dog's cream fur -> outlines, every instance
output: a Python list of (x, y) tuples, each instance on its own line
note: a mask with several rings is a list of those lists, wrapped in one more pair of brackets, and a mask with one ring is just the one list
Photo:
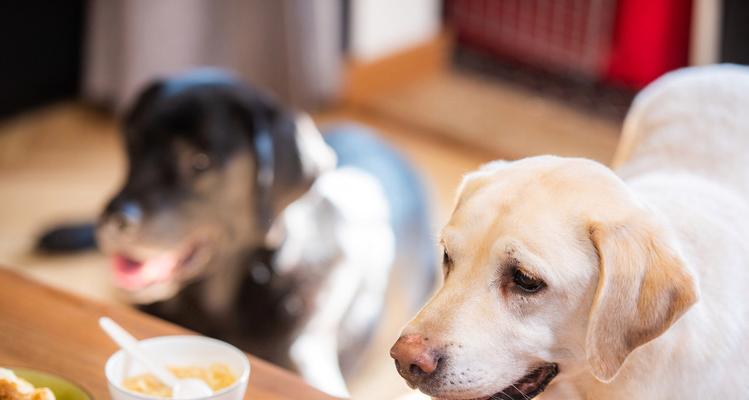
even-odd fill
[[(625, 123), (623, 137), (612, 170), (589, 160), (542, 156), (517, 161), (492, 163), (464, 178), (452, 217), (442, 233), (442, 242), (453, 262), (442, 288), (405, 329), (403, 334), (421, 334), (442, 352), (444, 364), (433, 381), (419, 388), (433, 396), (449, 399), (468, 399), (489, 396), (509, 386), (541, 362), (557, 362), (561, 371), (540, 399), (618, 399), (749, 398), (749, 164), (749, 69), (735, 66), (713, 66), (681, 70), (658, 80), (638, 96)], [(514, 258), (526, 273), (543, 279), (548, 286), (536, 294), (525, 294), (515, 289), (506, 271)]]

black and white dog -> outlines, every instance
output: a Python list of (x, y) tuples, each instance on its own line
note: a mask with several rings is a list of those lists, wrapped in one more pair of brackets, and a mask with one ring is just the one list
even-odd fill
[(387, 289), (393, 275), (408, 292), (411, 308), (420, 307), (433, 288), (435, 269), (427, 203), (420, 182), (412, 168), (392, 149), (362, 128), (344, 125), (321, 135), (308, 117), (293, 115), (268, 97), (218, 70), (199, 70), (152, 84), (142, 93), (124, 119), (124, 135), (129, 168), (125, 184), (102, 213), (96, 233), (100, 247), (113, 257), (114, 281), (130, 299), (152, 313), (205, 334), (224, 339), (273, 362), (296, 370), (314, 385), (334, 395), (347, 395), (341, 366), (355, 365), (382, 312)]

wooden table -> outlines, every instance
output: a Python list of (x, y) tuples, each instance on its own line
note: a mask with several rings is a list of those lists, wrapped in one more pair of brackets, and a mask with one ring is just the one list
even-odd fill
[[(98, 317), (107, 315), (117, 321), (137, 337), (144, 338), (155, 336), (194, 333), (185, 329), (123, 306), (100, 304), (35, 282), (7, 270), (0, 268), (0, 366), (28, 367), (58, 374), (77, 383), (91, 393), (95, 399), (108, 399), (109, 395), (104, 370), (105, 360), (118, 349), (98, 327)], [(303, 399), (315, 400), (334, 399), (309, 386), (299, 378), (262, 360), (249, 356), (252, 369), (246, 399), (256, 400)]]

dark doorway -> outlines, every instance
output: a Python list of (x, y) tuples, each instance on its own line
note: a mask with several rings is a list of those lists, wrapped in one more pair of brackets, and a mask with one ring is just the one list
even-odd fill
[(49, 1), (35, 0), (0, 2), (0, 118), (56, 100), (76, 96), (80, 86), (84, 22), (84, 0)]

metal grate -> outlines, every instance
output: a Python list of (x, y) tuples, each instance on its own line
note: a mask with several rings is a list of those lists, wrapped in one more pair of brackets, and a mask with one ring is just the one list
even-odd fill
[(616, 0), (448, 0), (447, 5), (447, 16), (462, 44), (485, 49), (497, 56), (552, 71), (579, 75), (590, 78), (596, 78), (602, 74), (611, 49), (616, 8)]

